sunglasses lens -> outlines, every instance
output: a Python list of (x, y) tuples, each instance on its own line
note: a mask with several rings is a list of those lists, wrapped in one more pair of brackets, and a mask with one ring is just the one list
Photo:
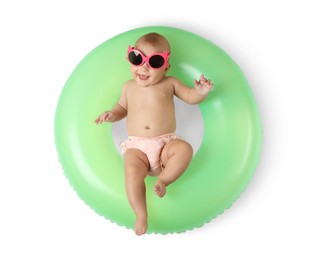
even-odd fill
[(139, 52), (135, 51), (131, 51), (128, 56), (128, 58), (131, 64), (136, 65), (136, 66), (141, 64), (143, 59), (142, 58), (141, 54)]
[(164, 63), (164, 58), (160, 55), (155, 55), (151, 57), (150, 56), (149, 63), (152, 68), (160, 68), (164, 65), (165, 61)]

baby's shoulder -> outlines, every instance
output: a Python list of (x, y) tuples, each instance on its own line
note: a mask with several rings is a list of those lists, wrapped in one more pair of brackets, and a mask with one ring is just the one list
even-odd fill
[(172, 76), (166, 76), (165, 79), (164, 84), (172, 86), (174, 86), (174, 85), (178, 80), (178, 79)]
[(167, 82), (173, 84), (179, 81), (176, 77), (172, 76), (166, 76), (166, 80), (169, 81)]
[(130, 86), (135, 84), (135, 80), (133, 79), (129, 79), (131, 80), (127, 80), (123, 85), (123, 87), (128, 86)]
[(177, 79), (173, 76), (167, 76), (166, 75), (165, 80), (169, 81), (173, 81)]
[(127, 91), (127, 90), (132, 88), (135, 84), (135, 80), (131, 79), (132, 80), (128, 80), (123, 84), (122, 89), (122, 90)]

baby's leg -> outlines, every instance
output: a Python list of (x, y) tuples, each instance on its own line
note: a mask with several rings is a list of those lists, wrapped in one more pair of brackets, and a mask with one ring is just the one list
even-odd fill
[(146, 155), (139, 150), (135, 149), (128, 149), (124, 154), (125, 181), (126, 191), (129, 202), (136, 216), (135, 227), (135, 234), (140, 235), (145, 234), (147, 230), (147, 218), (146, 195), (146, 189), (144, 181), (145, 177), (147, 176), (149, 165)]
[(180, 139), (175, 139), (166, 144), (162, 151), (161, 158), (162, 162), (165, 167), (161, 173), (159, 174), (158, 179), (154, 187), (155, 192), (159, 197), (163, 197), (166, 192), (166, 186), (167, 186), (179, 178), (184, 172), (188, 166), (192, 158), (193, 154), (193, 150), (191, 145), (185, 141)]

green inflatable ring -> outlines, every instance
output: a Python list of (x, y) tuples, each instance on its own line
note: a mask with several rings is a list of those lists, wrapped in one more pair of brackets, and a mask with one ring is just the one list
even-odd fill
[(154, 31), (162, 34), (169, 40), (172, 50), (170, 75), (176, 76), (188, 85), (192, 85), (193, 79), (202, 73), (214, 82), (215, 88), (199, 106), (204, 120), (204, 134), (202, 143), (185, 174), (168, 188), (167, 194), (162, 200), (156, 196), (152, 188), (156, 177), (146, 178), (149, 221), (148, 233), (177, 233), (199, 227), (211, 220), (231, 206), (244, 190), (252, 177), (259, 159), (262, 139), (262, 132), (258, 109), (253, 95), (246, 79), (238, 65), (221, 49), (206, 39), (187, 31), (171, 27), (153, 27), (139, 28), (125, 32), (106, 41), (91, 51), (76, 67), (65, 84), (58, 102), (55, 115), (55, 140), (60, 162), (66, 176), (80, 198), (99, 214), (121, 226), (133, 229), (134, 223), (134, 216), (125, 193), (122, 155), (118, 152), (113, 141), (111, 124), (96, 125), (93, 120), (103, 111), (111, 108), (118, 100), (123, 83), (131, 77), (128, 63), (124, 57), (128, 44), (134, 44), (137, 38), (146, 33)]

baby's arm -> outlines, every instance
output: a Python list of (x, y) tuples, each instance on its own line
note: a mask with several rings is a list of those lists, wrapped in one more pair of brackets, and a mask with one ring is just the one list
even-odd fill
[(104, 122), (115, 122), (120, 120), (127, 116), (127, 110), (123, 108), (120, 104), (116, 104), (111, 111), (106, 111), (101, 114), (95, 121), (96, 124), (100, 124)]
[(175, 95), (178, 97), (182, 100), (190, 104), (197, 104), (204, 100), (209, 92), (213, 89), (213, 84), (209, 79), (205, 78), (203, 74), (202, 74), (199, 80), (200, 81), (194, 80), (194, 88), (191, 88), (185, 85), (178, 80), (175, 80), (174, 86), (175, 90)]

